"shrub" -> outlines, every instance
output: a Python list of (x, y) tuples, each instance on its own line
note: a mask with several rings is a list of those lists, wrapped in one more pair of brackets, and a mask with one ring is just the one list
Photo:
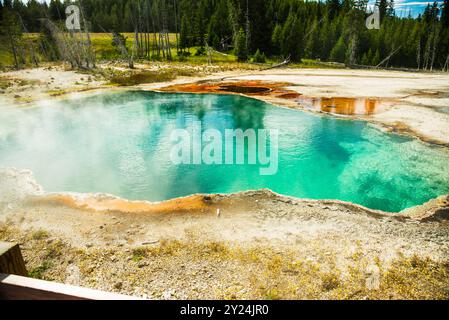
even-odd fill
[(266, 57), (264, 53), (261, 53), (259, 49), (258, 49), (254, 55), (253, 58), (253, 62), (258, 63), (266, 63)]
[(199, 47), (201, 48), (198, 48), (195, 54), (195, 56), (204, 56), (206, 53), (206, 51), (204, 47)]

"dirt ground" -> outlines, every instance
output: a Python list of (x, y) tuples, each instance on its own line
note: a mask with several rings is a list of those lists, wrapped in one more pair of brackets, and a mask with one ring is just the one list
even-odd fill
[[(47, 194), (34, 179), (31, 172), (4, 168), (0, 172), (0, 241), (20, 242), (30, 276), (153, 299), (418, 299), (449, 299), (449, 196), (444, 196), (396, 215), (370, 210), (353, 204), (336, 201), (311, 201), (280, 196), (267, 190), (253, 191), (232, 195), (194, 196), (163, 203), (133, 202), (105, 195)], [(386, 127), (399, 128), (405, 133), (443, 145), (449, 143), (449, 113), (445, 113), (449, 105), (449, 75), (375, 71), (331, 70), (297, 70), (285, 69), (241, 75), (243, 71), (235, 71), (194, 78), (180, 78), (172, 82), (137, 86), (143, 89), (161, 89), (169, 85), (189, 83), (200, 80), (215, 81), (227, 77), (224, 81), (264, 81), (289, 83), (287, 90), (311, 97), (355, 97), (390, 99), (394, 102), (381, 112), (367, 116), (353, 115)], [(86, 91), (112, 89), (105, 80), (55, 68), (3, 73), (2, 78), (15, 79), (13, 85), (2, 91), (0, 105), (19, 104), (23, 106), (40, 99), (48, 99)], [(281, 99), (267, 95), (261, 99), (289, 107), (304, 109), (295, 99)]]
[(34, 181), (30, 172), (10, 170), (0, 173), (3, 180), (0, 202), (0, 240), (20, 243), (24, 254), (29, 272), (33, 277), (153, 299), (389, 299), (447, 299), (449, 295), (449, 244), (449, 197), (445, 196), (400, 214), (389, 214), (338, 201), (318, 201), (294, 199), (278, 195), (266, 190), (247, 192), (233, 195), (193, 196), (164, 203), (135, 203), (105, 195), (46, 194)]

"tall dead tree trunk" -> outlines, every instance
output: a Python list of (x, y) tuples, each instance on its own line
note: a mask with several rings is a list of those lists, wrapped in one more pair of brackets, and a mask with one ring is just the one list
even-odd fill
[(149, 0), (145, 1), (145, 26), (144, 24), (145, 30), (145, 56), (148, 58), (150, 58), (150, 36), (149, 17), (149, 8), (148, 1)]
[[(37, 56), (34, 49), (33, 44), (31, 39), (27, 39), (27, 41), (26, 41), (30, 54), (30, 62), (34, 64), (37, 67), (39, 67)], [(28, 31), (26, 27), (20, 14), (17, 14), (23, 30), (23, 32), (28, 33)]]
[(179, 42), (178, 25), (178, 16), (177, 1), (175, 0), (173, 0), (174, 14), (175, 33), (176, 37), (176, 46), (177, 52), (178, 54), (180, 50), (179, 46)]
[(439, 35), (439, 28), (437, 27), (434, 32), (433, 41), (431, 61), (430, 70), (432, 71), (433, 69), (435, 58), (436, 53), (437, 49), (437, 42)]
[(250, 27), (249, 10), (249, 0), (247, 0), (246, 7), (246, 13), (245, 32), (245, 36), (246, 36), (245, 40), (245, 44), (247, 52), (249, 52), (250, 38)]
[(443, 67), (443, 71), (445, 71), (449, 72), (449, 54), (448, 54), (444, 65)]
[(357, 61), (356, 60), (357, 56), (356, 58), (357, 51), (358, 39), (357, 33), (354, 32), (351, 37), (349, 46), (349, 55), (348, 59), (349, 65), (355, 65)]
[(419, 71), (421, 67), (421, 37), (418, 42), (417, 51), (417, 70)]
[[(159, 55), (159, 53), (158, 51), (159, 45), (157, 37), (155, 23), (153, 11), (153, 7), (150, 7), (149, 10), (150, 17), (152, 25), (153, 41), (153, 55)], [(155, 53), (157, 54), (154, 54)]]
[[(84, 11), (82, 3), (82, 0), (78, 0), (80, 1), (80, 10), (81, 16), (83, 23), (84, 29), (84, 33), (86, 37), (86, 43), (82, 43), (82, 47), (84, 48), (86, 53), (85, 56), (86, 65), (88, 69), (92, 68), (96, 68), (96, 63), (95, 54), (92, 48), (92, 43), (90, 35), (89, 28), (87, 21), (85, 17)], [(82, 32), (80, 29), (80, 33), (82, 36)]]
[(11, 48), (13, 54), (14, 62), (14, 66), (16, 70), (19, 70), (19, 63), (18, 58), (17, 47), (13, 35), (9, 34), (9, 36), (8, 36)]

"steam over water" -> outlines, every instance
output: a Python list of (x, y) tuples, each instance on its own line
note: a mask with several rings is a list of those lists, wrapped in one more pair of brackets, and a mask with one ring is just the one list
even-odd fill
[[(47, 191), (100, 192), (109, 193), (129, 199), (158, 201), (198, 193), (228, 193), (254, 189), (269, 188), (276, 192), (301, 198), (336, 199), (357, 203), (371, 208), (389, 211), (399, 211), (449, 192), (449, 154), (439, 148), (430, 147), (412, 139), (381, 132), (363, 122), (344, 120), (275, 107), (259, 101), (238, 96), (224, 95), (163, 94), (143, 92), (128, 92), (100, 95), (28, 109), (2, 108), (0, 114), (0, 167), (26, 168), (33, 171), (37, 180)], [(203, 130), (214, 128), (222, 132), (226, 129), (279, 129), (279, 169), (277, 174), (270, 176), (260, 176), (260, 165), (174, 165), (169, 158), (173, 143), (170, 138), (173, 129), (188, 128), (196, 121), (201, 121)]]

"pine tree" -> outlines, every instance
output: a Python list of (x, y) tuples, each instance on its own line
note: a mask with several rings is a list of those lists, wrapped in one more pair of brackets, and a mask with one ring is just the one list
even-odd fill
[[(241, 26), (245, 34), (246, 56), (259, 50), (270, 56), (290, 56), (295, 61), (300, 61), (303, 56), (325, 60), (333, 59), (350, 63), (363, 62), (373, 62), (377, 53), (380, 60), (396, 52), (388, 61), (388, 65), (414, 68), (418, 65), (422, 68), (447, 68), (449, 52), (449, 0), (438, 1), (442, 5), (432, 4), (427, 6), (424, 13), (416, 19), (412, 17), (400, 18), (395, 16), (393, 0), (377, 0), (382, 18), (381, 31), (367, 30), (364, 26), (366, 16), (365, 7), (368, 0), (336, 0), (314, 1), (283, 0), (82, 0), (86, 20), (94, 31), (98, 32), (114, 30), (119, 33), (137, 31), (138, 41), (134, 44), (142, 57), (152, 56), (166, 58), (171, 56), (168, 32), (177, 34), (177, 43), (180, 50), (184, 50), (189, 47), (207, 45), (226, 52), (228, 44), (236, 45)], [(72, 1), (66, 0), (2, 0), (0, 4), (0, 13), (6, 9), (13, 11), (24, 23), (19, 22), (25, 32), (41, 32), (40, 19), (49, 19), (62, 27), (65, 19), (65, 6)], [(47, 35), (43, 34), (41, 38), (43, 56), (54, 60), (57, 55), (45, 53), (49, 48)], [(14, 41), (18, 63), (23, 61), (24, 44), (19, 41)], [(7, 32), (2, 29), (4, 43), (11, 47)], [(153, 34), (150, 46), (150, 33)], [(400, 51), (394, 52), (400, 47)]]
[(444, 1), (441, 8), (441, 23), (444, 29), (445, 28), (449, 28), (449, 0), (444, 0)]
[(266, 57), (264, 53), (261, 53), (259, 49), (257, 49), (257, 50), (253, 57), (253, 62), (260, 63), (265, 63), (266, 61)]
[(378, 7), (381, 20), (382, 21), (387, 16), (388, 6), (388, 1), (386, 0), (380, 0), (376, 1), (376, 6)]
[(49, 10), (49, 17), (52, 21), (56, 21), (61, 20), (64, 18), (65, 14), (65, 10), (63, 5), (60, 0), (52, 0), (50, 1)]
[(279, 24), (277, 24), (274, 29), (271, 40), (273, 45), (273, 50), (275, 54), (279, 54), (281, 52), (282, 38), (283, 29), (281, 25)]
[(180, 47), (184, 52), (184, 50), (189, 48), (190, 47), (189, 34), (189, 29), (190, 31), (189, 25), (189, 21), (185, 15), (182, 18), (181, 24), (180, 37)]
[(330, 60), (333, 61), (339, 62), (343, 62), (345, 61), (346, 47), (345, 42), (343, 36), (340, 36), (340, 37), (336, 44), (332, 50), (330, 54)]
[(301, 62), (302, 53), (302, 45), (303, 33), (298, 19), (295, 14), (291, 12), (283, 28), (281, 44), (281, 51), (284, 56), (290, 56), (293, 61)]
[(439, 46), (440, 58), (439, 60), (443, 70), (449, 71), (449, 0), (444, 0), (444, 1), (441, 7), (441, 21), (440, 19), (441, 26), (441, 30)]
[(377, 49), (375, 54), (372, 60), (371, 65), (376, 66), (381, 62), (379, 49)]
[(308, 33), (306, 44), (305, 43), (304, 55), (309, 58), (313, 59), (319, 57), (320, 53), (319, 44), (319, 39), (320, 31), (318, 25), (318, 21), (315, 21), (312, 25)]
[(246, 35), (244, 30), (242, 26), (238, 33), (237, 37), (235, 41), (235, 54), (240, 62), (242, 62), (247, 61), (248, 57), (248, 53), (246, 43)]
[(204, 0), (202, 0), (198, 5), (195, 16), (195, 44), (201, 47), (201, 49), (203, 48), (205, 43), (203, 42), (205, 41), (206, 29), (207, 23), (206, 25), (207, 18), (206, 20), (205, 9), (206, 11)]
[(327, 8), (328, 15), (328, 19), (331, 20), (335, 18), (339, 13), (341, 6), (340, 1), (338, 0), (327, 0), (326, 4), (328, 9)]

